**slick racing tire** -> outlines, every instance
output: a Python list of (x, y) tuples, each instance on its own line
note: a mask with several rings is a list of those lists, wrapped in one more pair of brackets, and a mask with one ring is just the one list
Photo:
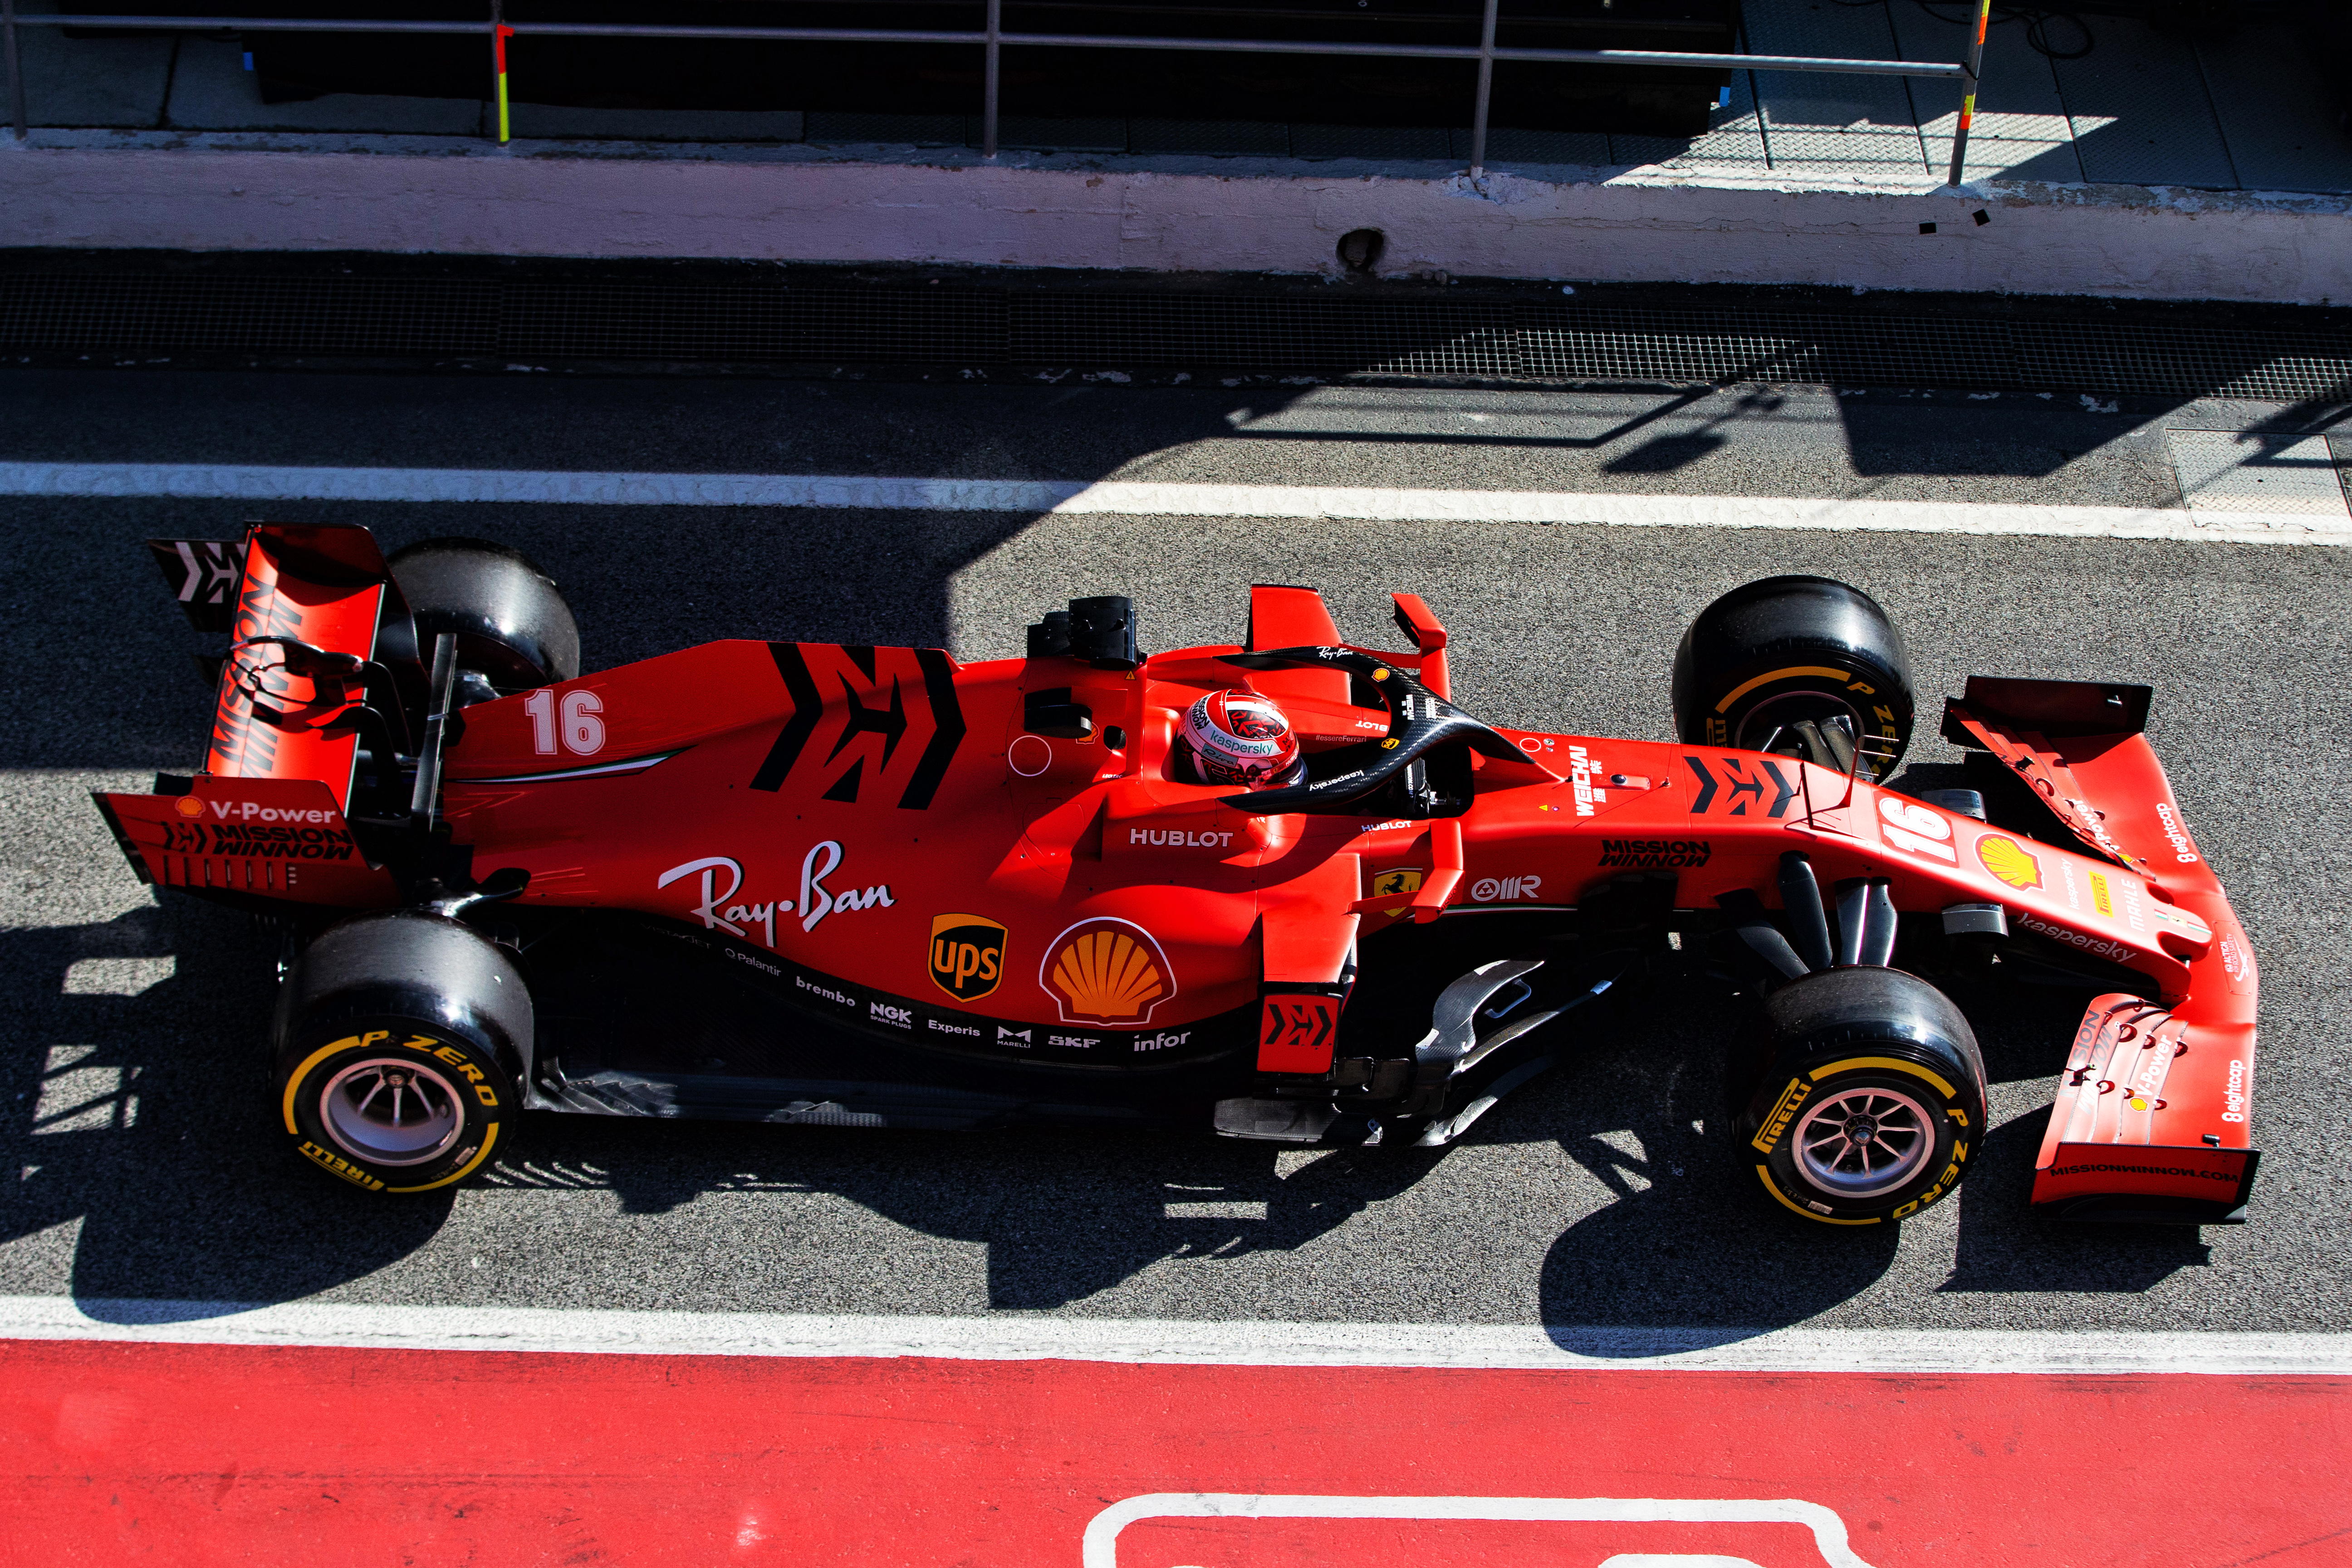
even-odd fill
[(1857, 588), (1822, 576), (1789, 575), (1753, 582), (1717, 599), (1694, 620), (1679, 644), (1673, 668), (1672, 700), (1678, 738), (1685, 743), (1783, 753), (1846, 772), (1860, 749), (1862, 776), (1874, 780), (1889, 775), (1910, 741), (1916, 705), (1903, 638), (1879, 604)]
[(327, 931), (298, 959), (281, 991), (274, 1046), (274, 1110), (299, 1156), (369, 1193), (415, 1194), (448, 1186), (480, 1169), (507, 1139), (520, 1105), (518, 1084), (528, 1078), (533, 1010), (522, 977), (500, 949), (467, 927), (436, 916), (406, 913), (353, 920)]
[(387, 563), (412, 612), (419, 657), (429, 668), (437, 635), (446, 632), (457, 637), (457, 667), (470, 678), (463, 681), (467, 700), (483, 700), (572, 679), (581, 669), (580, 640), (575, 617), (552, 580), (520, 552), (488, 541), (449, 536), (418, 542), (392, 553)]
[(1967, 1020), (1944, 994), (1911, 974), (1885, 967), (1847, 967), (1804, 975), (1766, 1000), (1763, 1037), (1752, 1059), (1761, 1061), (1736, 1122), (1741, 1155), (1777, 1204), (1803, 1217), (1832, 1225), (1860, 1226), (1903, 1219), (1949, 1194), (1965, 1173), (1985, 1130), (1986, 1086), (1981, 1055)]

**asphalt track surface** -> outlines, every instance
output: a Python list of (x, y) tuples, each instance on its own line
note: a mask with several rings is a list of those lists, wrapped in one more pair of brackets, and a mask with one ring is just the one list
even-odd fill
[[(136, 542), (231, 533), (252, 508), (233, 502), (0, 500), (5, 710), (0, 713), (0, 1128), (16, 1179), (0, 1215), (0, 1295), (961, 1316), (1007, 1311), (1096, 1317), (1754, 1331), (1779, 1328), (2352, 1329), (2343, 1255), (2349, 963), (2352, 551), (2297, 545), (1602, 527), (478, 505), (278, 506), (280, 519), (366, 521), (389, 547), (437, 532), (504, 538), (548, 566), (577, 608), (592, 667), (720, 636), (944, 645), (967, 659), (1014, 654), (1025, 622), (1073, 595), (1131, 592), (1150, 647), (1238, 637), (1250, 581), (1319, 584), (1348, 635), (1379, 642), (1390, 588), (1421, 591), (1453, 629), (1458, 699), (1499, 723), (1665, 738), (1667, 666), (1681, 626), (1716, 594), (1775, 571), (1821, 571), (1866, 586), (1907, 630), (1922, 695), (1955, 690), (1969, 672), (2149, 680), (2159, 689), (2150, 734), (2263, 963), (2264, 1021), (2255, 1130), (2265, 1161), (2244, 1227), (2059, 1226), (2022, 1212), (2034, 1145), (2081, 997), (2068, 991), (1969, 994), (1994, 1079), (1992, 1132), (1959, 1195), (1899, 1227), (1827, 1232), (1769, 1210), (1731, 1152), (1716, 1108), (1727, 1012), (1710, 994), (1666, 995), (1436, 1153), (1288, 1152), (1202, 1136), (1043, 1132), (950, 1136), (530, 1117), (511, 1157), (460, 1188), (411, 1203), (372, 1200), (301, 1166), (271, 1125), (261, 1076), (271, 956), (237, 915), (150, 894), (121, 865), (85, 794), (194, 765), (207, 714), (182, 626)], [(0, 461), (213, 462), (1192, 480), (2178, 507), (2162, 429), (2326, 429), (2328, 410), (1750, 387), (1698, 395), (1250, 386), (1176, 389), (16, 371), (0, 378)], [(1928, 734), (1908, 761), (1923, 784), (1957, 758)]]

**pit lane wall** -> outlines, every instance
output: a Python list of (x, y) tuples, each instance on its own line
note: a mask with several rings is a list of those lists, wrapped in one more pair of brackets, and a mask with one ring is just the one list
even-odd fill
[(1932, 181), (1755, 175), (1724, 171), (1569, 169), (1410, 175), (1342, 164), (1010, 153), (992, 164), (968, 153), (518, 142), (509, 148), (438, 139), (52, 132), (20, 145), (0, 136), (0, 246), (726, 258), (1340, 275), (1337, 241), (1358, 227), (1383, 232), (1380, 273), (1571, 280), (1778, 283), (2307, 303), (2352, 300), (2352, 196), (1986, 182), (1952, 190)]

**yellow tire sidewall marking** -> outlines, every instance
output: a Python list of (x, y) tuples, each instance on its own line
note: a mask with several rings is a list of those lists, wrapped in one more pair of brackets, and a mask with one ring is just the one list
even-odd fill
[(1715, 707), (1717, 713), (1727, 712), (1732, 704), (1754, 689), (1776, 681), (1795, 677), (1821, 677), (1836, 680), (1842, 688), (1849, 686), (1857, 679), (1851, 671), (1828, 667), (1811, 666), (1786, 668), (1756, 677), (1743, 683), (1721, 700)]
[(286, 1130), (290, 1135), (300, 1136), (294, 1108), (298, 1090), (311, 1068), (324, 1058), (339, 1051), (358, 1047), (362, 1037), (352, 1034), (320, 1048), (301, 1062), (289, 1077), (283, 1099), (282, 1110)]
[(1808, 1076), (1816, 1085), (1829, 1075), (1849, 1070), (1892, 1070), (1919, 1078), (1935, 1086), (1948, 1101), (1958, 1099), (1955, 1087), (1947, 1079), (1925, 1067), (1904, 1059), (1880, 1057), (1865, 1057), (1843, 1060), (1809, 1070)]
[(1782, 1192), (1772, 1178), (1768, 1166), (1759, 1163), (1755, 1167), (1759, 1178), (1773, 1198), (1792, 1212), (1811, 1222), (1845, 1226), (1864, 1226), (1882, 1223), (1879, 1217), (1855, 1219), (1836, 1217), (1815, 1213), (1797, 1204)]
[[(341, 1050), (361, 1047), (364, 1037), (352, 1034), (324, 1046), (304, 1059), (291, 1075), (283, 1099), (282, 1111), (288, 1133), (299, 1137), (302, 1135), (295, 1119), (294, 1109), (298, 1089), (311, 1069), (322, 1059)], [(431, 1190), (455, 1183), (474, 1172), (488, 1158), (502, 1123), (493, 1120), (487, 1129), (481, 1148), (473, 1160), (457, 1171), (436, 1181), (410, 1187), (384, 1187), (387, 1192), (408, 1194)], [(383, 1037), (390, 1038), (389, 1031), (383, 1033)]]

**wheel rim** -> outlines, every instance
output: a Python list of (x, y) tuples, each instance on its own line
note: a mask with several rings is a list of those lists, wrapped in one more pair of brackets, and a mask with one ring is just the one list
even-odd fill
[(347, 1152), (379, 1166), (408, 1166), (428, 1162), (454, 1143), (463, 1128), (457, 1089), (436, 1069), (404, 1058), (372, 1058), (344, 1068), (330, 1079), (319, 1098), (321, 1119), (331, 1135)]
[(1793, 1142), (1804, 1180), (1824, 1193), (1844, 1199), (1865, 1199), (1894, 1191), (1915, 1178), (1929, 1163), (1935, 1144), (1933, 1116), (1920, 1101), (1899, 1090), (1881, 1088), (1859, 1088), (1835, 1092), (1809, 1110), (1799, 1123)]
[(1840, 696), (1802, 689), (1783, 693), (1759, 703), (1743, 716), (1732, 743), (1736, 748), (1778, 754), (1802, 754), (1805, 749), (1795, 734), (1796, 726), (1808, 721), (1824, 729), (1833, 726), (1843, 731), (1851, 751), (1864, 732), (1859, 712)]

